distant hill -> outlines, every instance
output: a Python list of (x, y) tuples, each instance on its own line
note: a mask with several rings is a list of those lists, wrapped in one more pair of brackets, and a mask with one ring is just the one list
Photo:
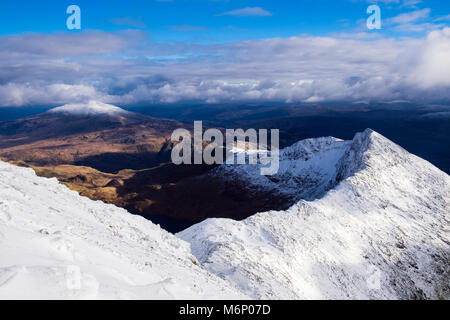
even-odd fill
[(92, 103), (85, 105), (68, 105), (56, 108), (40, 114), (12, 121), (0, 122), (0, 156), (15, 161), (24, 161), (30, 164), (42, 166), (68, 164), (89, 166), (105, 172), (117, 172), (123, 169), (141, 169), (155, 166), (169, 159), (163, 147), (167, 148), (167, 142), (172, 132), (177, 128), (186, 126), (172, 120), (158, 119), (127, 111), (114, 106), (98, 103)]

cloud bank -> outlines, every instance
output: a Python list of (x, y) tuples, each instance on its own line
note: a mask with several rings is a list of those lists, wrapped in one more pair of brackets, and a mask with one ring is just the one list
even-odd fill
[(138, 31), (104, 32), (87, 30), (77, 34), (26, 34), (0, 37), (0, 106), (57, 105), (95, 100), (121, 105), (192, 102), (211, 103), (234, 102), (263, 102), (376, 101), (407, 100), (424, 102), (443, 101), (450, 102), (450, 28), (443, 28), (429, 33), (426, 37), (397, 39), (372, 37), (365, 34), (324, 37), (302, 36), (206, 45), (174, 43), (170, 44), (152, 43), (146, 32)]

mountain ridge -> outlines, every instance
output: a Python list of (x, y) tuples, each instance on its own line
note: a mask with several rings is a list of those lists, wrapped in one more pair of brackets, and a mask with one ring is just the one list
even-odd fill
[(254, 298), (267, 299), (446, 299), (450, 297), (449, 279), (450, 211), (450, 177), (426, 161), (414, 156), (372, 130), (367, 130), (353, 139), (337, 167), (340, 182), (320, 198), (312, 201), (301, 200), (287, 210), (259, 213), (242, 221), (234, 221), (227, 219), (209, 219), (176, 235), (191, 243), (192, 251), (202, 265), (210, 271), (239, 286), (243, 292)]
[[(37, 177), (32, 170), (0, 163), (0, 297), (79, 299), (111, 298), (128, 299), (156, 298), (177, 299), (231, 299), (242, 298), (265, 299), (449, 299), (450, 253), (450, 177), (426, 161), (413, 155), (372, 130), (367, 130), (348, 142), (327, 138), (299, 143), (287, 151), (291, 161), (321, 159), (320, 145), (331, 151), (338, 144), (341, 148), (341, 157), (332, 161), (338, 183), (319, 198), (299, 201), (286, 210), (261, 212), (241, 221), (226, 219), (208, 219), (173, 236), (153, 224), (114, 206), (84, 198), (62, 186), (56, 180)], [(305, 150), (306, 146), (310, 153), (298, 155), (293, 151)]]

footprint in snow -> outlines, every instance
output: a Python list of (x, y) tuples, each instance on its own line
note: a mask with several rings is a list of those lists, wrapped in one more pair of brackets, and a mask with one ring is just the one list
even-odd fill
[(57, 238), (53, 238), (50, 242), (51, 248), (59, 254), (63, 259), (71, 261), (74, 261), (74, 250), (73, 245), (71, 241), (63, 238), (64, 237), (55, 237)]

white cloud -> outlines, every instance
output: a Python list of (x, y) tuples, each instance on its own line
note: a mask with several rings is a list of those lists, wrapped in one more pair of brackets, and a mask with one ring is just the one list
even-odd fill
[(260, 7), (245, 7), (245, 8), (233, 10), (218, 15), (227, 15), (244, 17), (247, 16), (254, 16), (261, 17), (272, 16), (273, 14), (269, 11), (266, 10)]
[(83, 102), (94, 98), (101, 99), (106, 99), (105, 95), (98, 92), (94, 87), (85, 85), (71, 85), (60, 83), (50, 84), (44, 85), (36, 83), (35, 84), (27, 83), (9, 83), (4, 85), (0, 85), (0, 106), (13, 106), (42, 105), (49, 105), (62, 104), (70, 101), (73, 102)]
[(430, 32), (434, 30), (442, 29), (446, 25), (441, 23), (436, 19), (429, 23), (429, 19), (431, 11), (429, 8), (424, 8), (426, 9), (417, 10), (404, 13), (398, 15), (384, 20), (383, 24), (387, 30), (403, 33), (419, 33)]
[[(30, 44), (13, 46), (9, 37), (0, 37), (0, 48), (0, 106), (47, 105), (58, 105), (96, 100), (112, 104), (167, 103), (194, 101), (210, 103), (225, 102), (303, 102), (339, 100), (348, 101), (381, 101), (400, 100), (419, 101), (450, 100), (450, 28), (433, 31), (425, 38), (398, 39), (365, 37), (360, 34), (351, 34), (328, 37), (303, 36), (288, 38), (277, 38), (210, 45), (186, 44), (163, 45), (159, 44), (142, 45), (140, 33), (123, 40), (130, 46), (112, 45), (114, 49), (107, 54), (91, 46), (95, 41), (92, 34), (78, 35), (88, 37), (87, 47), (78, 48), (72, 58), (64, 58), (71, 50), (57, 48), (59, 39), (45, 37), (48, 50), (35, 52)], [(105, 38), (116, 39), (117, 33), (105, 36), (102, 32), (98, 37), (98, 44)], [(38, 44), (40, 35), (33, 35), (28, 39)], [(161, 59), (169, 56), (174, 59)], [(81, 39), (78, 44), (83, 46)]]
[(84, 55), (90, 55), (107, 54), (113, 52), (118, 52), (131, 46), (137, 45), (148, 37), (146, 33), (139, 31), (127, 30), (129, 31), (120, 31), (115, 33), (99, 31), (85, 31), (81, 33), (76, 33), (60, 32), (52, 34), (47, 34), (27, 33), (16, 35), (0, 37), (0, 55), (10, 54), (21, 55), (45, 56), (58, 57), (74, 57)]
[(435, 21), (439, 22), (440, 21), (450, 21), (450, 14), (448, 15), (439, 17), (434, 20)]
[(434, 31), (429, 34), (427, 38), (424, 46), (420, 53), (420, 59), (415, 69), (412, 74), (412, 78), (417, 82), (421, 88), (429, 89), (435, 87), (450, 87), (450, 28), (446, 28), (441, 31)]
[(414, 8), (419, 4), (423, 2), (422, 0), (352, 0), (355, 1), (364, 1), (370, 3), (382, 3), (388, 5), (395, 5), (401, 7)]
[(405, 13), (403, 13), (392, 18), (386, 19), (386, 23), (389, 24), (404, 24), (414, 22), (418, 20), (428, 18), (430, 14), (431, 10), (429, 8), (425, 8), (425, 9), (413, 11)]

